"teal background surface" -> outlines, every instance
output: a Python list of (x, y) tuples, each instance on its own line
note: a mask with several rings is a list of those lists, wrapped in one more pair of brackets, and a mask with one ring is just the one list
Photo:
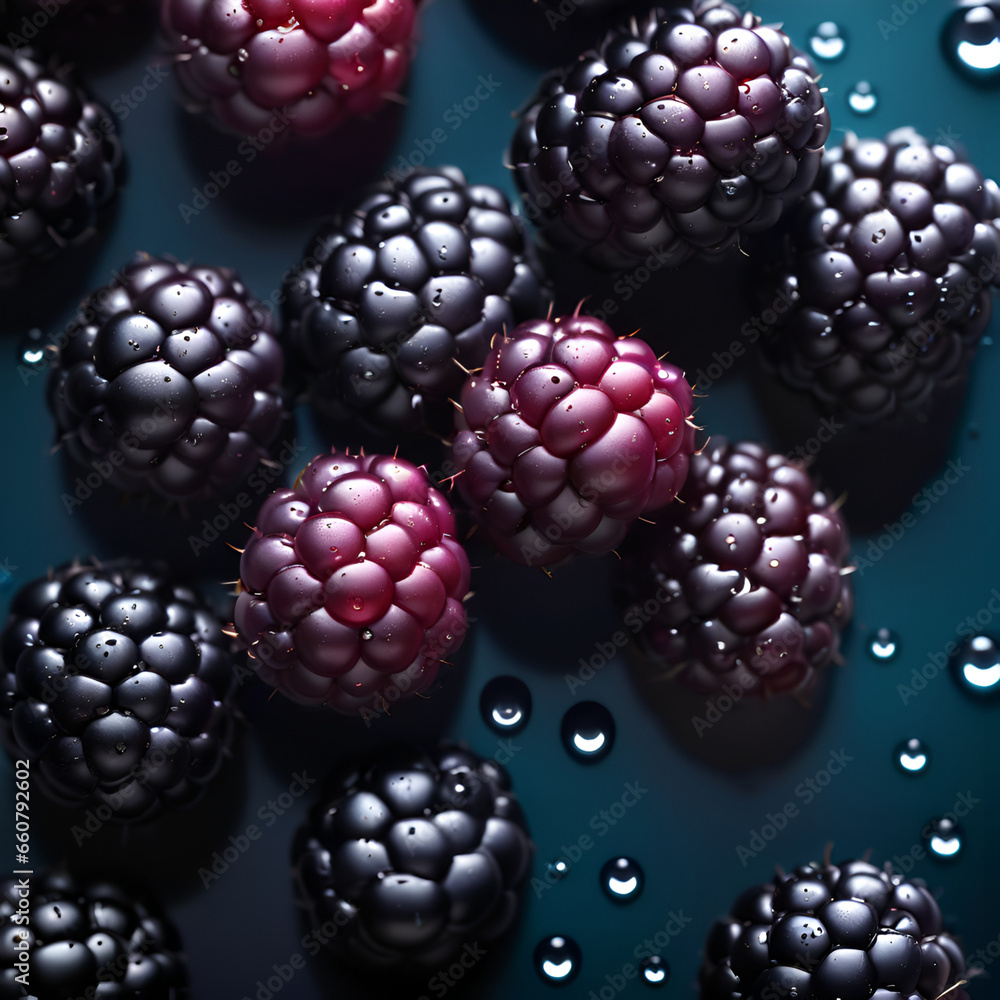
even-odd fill
[[(205, 802), (148, 830), (86, 832), (84, 817), (33, 801), (34, 860), (141, 879), (158, 894), (184, 935), (196, 997), (269, 1000), (266, 981), (286, 965), (295, 975), (276, 995), (300, 999), (438, 996), (441, 985), (396, 986), (341, 971), (307, 945), (288, 879), (288, 846), (310, 798), (302, 795), (282, 814), (269, 805), (302, 774), (320, 779), (340, 758), (400, 739), (449, 735), (507, 764), (537, 847), (531, 877), (543, 881), (546, 863), (589, 836), (593, 842), (561, 883), (525, 886), (517, 926), (450, 993), (487, 1000), (550, 995), (531, 965), (535, 942), (557, 932), (575, 937), (584, 955), (579, 977), (559, 992), (567, 998), (645, 994), (643, 983), (615, 978), (659, 930), (673, 975), (662, 996), (693, 997), (702, 942), (713, 920), (745, 886), (820, 856), (832, 840), (835, 860), (867, 851), (926, 880), (969, 954), (1000, 939), (999, 702), (972, 702), (943, 671), (911, 695), (899, 687), (952, 640), (965, 617), (983, 613), (1000, 583), (996, 498), (1000, 495), (1000, 367), (994, 318), (952, 425), (908, 425), (903, 472), (898, 454), (872, 456), (879, 439), (844, 435), (830, 449), (856, 453), (865, 477), (847, 484), (832, 480), (821, 450), (815, 467), (834, 495), (845, 489), (856, 554), (873, 563), (856, 575), (856, 614), (825, 702), (754, 721), (754, 706), (739, 705), (706, 731), (692, 754), (689, 716), (666, 723), (620, 653), (576, 691), (566, 680), (624, 625), (608, 588), (615, 557), (576, 563), (548, 577), (491, 559), (479, 548), (470, 609), (475, 625), (445, 684), (431, 701), (400, 705), (367, 727), (359, 719), (299, 711), (252, 680), (239, 694), (245, 721), (237, 751)], [(108, 105), (140, 86), (147, 94), (119, 119), (130, 172), (113, 229), (72, 271), (32, 284), (28, 304), (5, 291), (19, 326), (59, 331), (86, 290), (104, 283), (137, 249), (237, 268), (256, 295), (266, 300), (298, 258), (319, 217), (348, 192), (360, 174), (373, 179), (433, 142), (429, 163), (456, 163), (471, 179), (515, 191), (504, 158), (514, 119), (546, 67), (566, 58), (590, 28), (582, 11), (551, 31), (540, 12), (517, 0), (491, 5), (435, 0), (421, 12), (420, 44), (403, 108), (342, 139), (326, 183), (302, 182), (263, 156), (243, 165), (238, 181), (187, 221), (180, 210), (236, 155), (237, 141), (212, 136), (177, 107), (172, 79), (161, 79), (152, 37), (114, 66), (85, 66), (88, 85)], [(21, 378), (15, 330), (3, 335), (0, 370), (3, 608), (16, 588), (72, 557), (134, 554), (170, 560), (208, 586), (236, 578), (243, 527), (236, 523), (196, 559), (186, 541), (206, 512), (182, 515), (105, 489), (70, 511), (61, 497), (73, 481), (53, 443), (42, 377)], [(804, 46), (813, 25), (832, 17), (848, 32), (847, 55), (821, 67), (837, 143), (846, 129), (875, 137), (900, 124), (963, 145), (984, 174), (1000, 176), (999, 92), (962, 81), (945, 62), (937, 41), (951, 4), (925, 0), (896, 28), (889, 2), (760, 0), (753, 9)], [(639, 316), (644, 334), (690, 372), (712, 359), (706, 345), (728, 344), (753, 313), (734, 263), (657, 275), (621, 305), (620, 334)], [(814, 427), (798, 414), (773, 423), (780, 396), (762, 387), (749, 355), (718, 380), (701, 402), (698, 421), (716, 435), (804, 443)], [(619, 731), (613, 752), (591, 767), (571, 760), (559, 741), (559, 720), (570, 705), (587, 698), (611, 709)], [(477, 702), (485, 681), (503, 672), (524, 678), (535, 700), (530, 724), (508, 743), (484, 725)], [(963, 803), (964, 850), (952, 863), (912, 856), (925, 823)], [(647, 873), (645, 892), (630, 906), (611, 903), (597, 885), (600, 866), (618, 853), (637, 858)], [(287, 479), (313, 454), (372, 440), (357, 428), (326, 429), (300, 407), (296, 442), (302, 449)], [(915, 735), (930, 745), (932, 765), (921, 775), (902, 775), (892, 764), (895, 744)], [(559, 307), (571, 309), (577, 288), (615, 297), (613, 280), (570, 271), (560, 266)], [(207, 887), (198, 873), (253, 823), (262, 835)], [(917, 481), (904, 502), (855, 522), (851, 507), (890, 494), (908, 474)], [(865, 650), (880, 625), (899, 632), (902, 654), (890, 664), (876, 663)], [(878, 92), (878, 109), (864, 119), (849, 111), (845, 95), (862, 78)], [(790, 802), (788, 823), (753, 856), (739, 850)], [(494, 90), (456, 129), (448, 110), (474, 92), (484, 76)], [(941, 477), (949, 460), (965, 471), (935, 502), (908, 497)], [(601, 819), (629, 785), (646, 790), (613, 826)], [(969, 989), (978, 1000), (999, 996), (995, 963)], [(879, 539), (908, 509), (913, 524), (880, 548)], [(0, 806), (3, 855), (10, 849), (10, 811)], [(0, 760), (0, 789), (13, 800), (11, 766)], [(843, 763), (815, 792), (833, 754)], [(785, 731), (795, 736), (780, 755), (772, 748)], [(706, 761), (726, 755), (730, 768)]]

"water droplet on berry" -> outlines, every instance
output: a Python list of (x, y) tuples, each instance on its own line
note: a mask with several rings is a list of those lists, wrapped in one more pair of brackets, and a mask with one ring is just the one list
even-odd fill
[(846, 50), (846, 39), (839, 25), (832, 21), (824, 21), (814, 29), (809, 39), (809, 47), (813, 54), (819, 58), (831, 61), (841, 58)]
[(643, 961), (640, 965), (640, 977), (642, 982), (654, 988), (665, 986), (669, 980), (670, 974), (670, 968), (668, 964), (661, 956), (654, 954)]
[(371, 630), (366, 628), (362, 630), (361, 635), (362, 639), (367, 640), (371, 640), (374, 634)]
[(530, 717), (532, 705), (531, 693), (527, 685), (521, 679), (511, 676), (500, 676), (489, 681), (483, 689), (480, 698), (480, 711), (487, 725), (499, 732), (517, 732), (526, 725)]
[(612, 748), (615, 736), (615, 725), (613, 717), (606, 707), (595, 702), (580, 702), (565, 713), (561, 725), (561, 739), (568, 753), (573, 757), (582, 761), (595, 761), (604, 757)]
[(891, 630), (885, 627), (880, 627), (875, 632), (868, 646), (869, 652), (874, 659), (884, 663), (892, 661), (900, 654), (900, 641), (898, 636)]
[(987, 3), (976, 5), (965, 5), (954, 12), (945, 24), (942, 37), (942, 44), (946, 55), (954, 67), (966, 77), (978, 82), (991, 83), (1000, 77), (1000, 3)]
[(355, 611), (362, 611), (364, 608), (364, 600), (360, 597), (355, 597), (352, 602), (352, 606)]
[(582, 954), (578, 945), (573, 939), (558, 935), (541, 940), (534, 950), (533, 959), (536, 970), (543, 981), (551, 985), (563, 984), (572, 981), (578, 974), (582, 959)]
[(848, 105), (856, 114), (863, 115), (871, 114), (876, 108), (878, 99), (876, 93), (870, 83), (866, 81), (858, 81), (849, 92), (847, 98)]
[(952, 659), (950, 665), (953, 678), (962, 690), (977, 697), (995, 696), (1000, 690), (1000, 651), (995, 640), (989, 635), (979, 634), (964, 641)]
[(603, 865), (600, 874), (600, 882), (606, 894), (617, 902), (631, 902), (638, 898), (644, 886), (644, 873), (638, 862), (628, 857), (620, 856), (610, 860)]
[(953, 859), (961, 853), (962, 847), (962, 833), (958, 823), (946, 816), (931, 821), (925, 828), (924, 839), (931, 853), (941, 859)]
[(915, 774), (924, 772), (929, 764), (929, 754), (927, 746), (918, 738), (914, 737), (905, 741), (898, 745), (895, 751), (895, 760), (902, 773)]
[(127, 747), (124, 742), (118, 742), (115, 747), (117, 753), (122, 754), (126, 753)]

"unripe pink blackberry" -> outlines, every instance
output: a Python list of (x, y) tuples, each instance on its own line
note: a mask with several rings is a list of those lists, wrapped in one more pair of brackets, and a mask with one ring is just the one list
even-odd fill
[(404, 460), (385, 455), (355, 456), (334, 453), (315, 457), (302, 472), (293, 488), (277, 490), (263, 503), (254, 532), (242, 554), (235, 627), (256, 663), (260, 677), (296, 702), (330, 706), (344, 713), (379, 709), (387, 689), (394, 684), (394, 695), (410, 696), (426, 690), (437, 676), (442, 656), (459, 648), (467, 627), (462, 602), (468, 591), (470, 571), (467, 555), (456, 538), (454, 514), (444, 496), (430, 485), (425, 472)]
[(618, 545), (636, 516), (669, 504), (685, 481), (694, 444), (692, 391), (679, 368), (659, 361), (650, 347), (637, 337), (616, 338), (610, 327), (595, 318), (577, 315), (522, 323), (492, 349), (481, 372), (470, 377), (463, 387), (453, 451), (461, 473), (456, 481), (461, 495), (502, 555), (529, 566), (551, 565), (577, 552), (602, 555)]

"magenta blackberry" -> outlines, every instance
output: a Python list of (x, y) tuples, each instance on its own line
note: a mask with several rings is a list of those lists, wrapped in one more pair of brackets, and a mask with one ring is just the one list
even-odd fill
[(383, 182), (348, 205), (318, 233), (305, 258), (286, 283), (286, 322), (288, 342), (311, 378), (314, 403), (336, 417), (360, 415), (373, 424), (399, 432), (416, 432), (430, 425), (450, 425), (449, 395), (457, 391), (464, 377), (459, 364), (471, 370), (481, 365), (493, 336), (547, 307), (547, 290), (531, 244), (526, 240), (505, 196), (496, 187), (469, 184), (458, 168), (418, 169), (403, 179)]
[(696, 253), (717, 254), (736, 245), (741, 235), (766, 229), (813, 184), (830, 123), (813, 62), (778, 29), (762, 26), (758, 17), (722, 0), (696, 0), (690, 7), (654, 8), (646, 16), (611, 30), (594, 50), (584, 53), (574, 65), (548, 75), (521, 120), (510, 152), (526, 215), (538, 223), (551, 246), (576, 253), (595, 266), (615, 270), (642, 262), (655, 248), (675, 265)]
[(218, 771), (233, 737), (232, 701), (235, 690), (232, 652), (219, 620), (197, 592), (172, 582), (161, 567), (128, 560), (102, 565), (66, 565), (24, 587), (16, 594), (0, 642), (3, 684), (0, 690), (0, 736), (12, 757), (31, 760), (32, 781), (49, 797), (67, 806), (98, 807), (114, 822), (147, 820), (166, 808), (193, 803)]
[(922, 409), (936, 388), (964, 372), (992, 315), (990, 286), (1000, 284), (1000, 188), (948, 146), (934, 145), (907, 127), (890, 133), (882, 140), (860, 140), (849, 132), (842, 146), (827, 151), (815, 188), (797, 210), (777, 276), (778, 293), (793, 304), (773, 337), (772, 352), (777, 371), (791, 386), (810, 391), (821, 404), (860, 422), (874, 422), (898, 413)]
[(334, 453), (314, 458), (301, 473), (294, 488), (278, 490), (265, 500), (240, 561), (240, 592), (235, 611), (235, 627), (261, 678), (298, 703), (330, 706), (344, 713), (379, 712), (390, 701), (424, 692), (436, 679), (442, 658), (458, 649), (467, 630), (463, 601), (468, 592), (470, 571), (467, 555), (456, 537), (454, 514), (445, 498), (431, 486), (425, 472), (404, 460), (384, 455), (356, 456)]
[(849, 543), (846, 526), (835, 505), (815, 485), (800, 463), (750, 442), (729, 443), (723, 438), (715, 438), (691, 460), (691, 471), (677, 503), (656, 515), (656, 525), (637, 524), (623, 549), (617, 590), (628, 623), (640, 629), (637, 639), (655, 668), (695, 691), (713, 695), (735, 684), (740, 692), (764, 695), (781, 690), (807, 691), (839, 651), (841, 632), (850, 619), (853, 605), (848, 567)]
[(205, 114), (229, 130), (250, 135), (266, 127), (279, 108), (288, 117), (290, 131), (306, 136), (327, 133), (350, 117), (373, 112), (402, 87), (413, 55), (416, 0), (164, 0), (161, 10), (162, 33), (167, 50), (176, 56), (175, 71), (188, 109)]
[(0, 44), (0, 281), (13, 282), (25, 265), (50, 258), (66, 247), (83, 243), (96, 234), (117, 192), (122, 152), (112, 115), (80, 89), (65, 68), (47, 68), (30, 49), (13, 50)]
[(236, 485), (262, 461), (271, 459), (271, 449), (287, 416), (282, 397), (283, 354), (272, 330), (272, 315), (255, 301), (232, 269), (188, 265), (140, 254), (106, 286), (86, 298), (53, 367), (47, 394), (59, 436), (73, 460), (123, 491), (149, 491), (180, 500), (200, 501), (217, 497)]
[(411, 747), (352, 771), (316, 804), (293, 842), (292, 859), (297, 896), (314, 928), (330, 925), (329, 948), (341, 960), (403, 975), (425, 975), (430, 971), (444, 969), (467, 948), (488, 946), (512, 925), (517, 909), (517, 891), (526, 876), (532, 851), (521, 809), (502, 766), (458, 746), (443, 744), (431, 754)]
[(26, 924), (20, 905), (22, 883), (13, 877), (0, 881), (0, 992), (4, 997), (43, 1000), (91, 997), (128, 997), (137, 1000), (187, 1000), (190, 996), (187, 963), (176, 929), (149, 903), (110, 882), (82, 882), (63, 872), (51, 872), (25, 880), (30, 883), (30, 924)]
[(635, 517), (670, 503), (684, 483), (694, 445), (691, 390), (679, 368), (659, 361), (648, 344), (636, 337), (617, 338), (609, 326), (591, 317), (575, 315), (551, 320), (531, 320), (516, 327), (491, 350), (481, 371), (469, 377), (462, 389), (452, 450), (460, 472), (456, 482), (461, 495), (502, 555), (528, 566), (552, 565), (574, 553), (603, 554), (618, 546)]
[(959, 942), (943, 928), (942, 914), (935, 899), (923, 885), (858, 859), (832, 866), (827, 858), (822, 865), (809, 863), (786, 875), (780, 873), (773, 882), (749, 888), (736, 899), (729, 914), (717, 921), (706, 939), (700, 978), (702, 1000), (746, 1000), (769, 997), (811, 997), (817, 1000), (936, 1000), (940, 997), (969, 1000), (961, 986), (965, 978), (965, 962)]

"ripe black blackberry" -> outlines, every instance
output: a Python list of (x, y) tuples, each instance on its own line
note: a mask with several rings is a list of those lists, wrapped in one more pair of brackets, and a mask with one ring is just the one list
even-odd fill
[(534, 252), (501, 190), (487, 185), (470, 185), (458, 168), (417, 169), (404, 179), (383, 182), (353, 201), (319, 231), (304, 260), (286, 281), (286, 330), (289, 343), (307, 373), (316, 405), (336, 417), (359, 415), (375, 425), (400, 433), (417, 432), (432, 424), (445, 432), (451, 425), (448, 396), (460, 387), (464, 375), (456, 360), (469, 369), (480, 367), (494, 335), (544, 311), (548, 304), (544, 278)]
[[(861, 423), (874, 423), (897, 413), (920, 410), (937, 387), (963, 373), (991, 316), (991, 285), (1000, 285), (1000, 188), (946, 144), (935, 145), (908, 127), (876, 140), (847, 135), (842, 146), (827, 151), (814, 189), (798, 208), (773, 281), (784, 300), (792, 302), (770, 344), (770, 354), (781, 377), (793, 387), (810, 391), (822, 405)], [(763, 293), (769, 303), (773, 288)]]
[(597, 267), (614, 270), (642, 262), (654, 249), (674, 266), (697, 252), (714, 255), (736, 245), (741, 234), (767, 230), (812, 185), (831, 124), (813, 64), (779, 29), (761, 26), (760, 18), (721, 0), (694, 0), (690, 6), (652, 9), (645, 18), (615, 27), (594, 50), (584, 53), (574, 65), (548, 75), (520, 122), (510, 154), (528, 217), (537, 222), (551, 246), (578, 254)]
[(735, 683), (744, 692), (762, 695), (778, 691), (806, 692), (839, 651), (841, 632), (851, 618), (854, 599), (845, 565), (850, 555), (845, 521), (801, 465), (754, 443), (715, 438), (691, 459), (689, 476), (677, 502), (655, 513), (656, 524), (636, 524), (625, 541), (617, 589), (628, 620), (642, 626), (637, 639), (657, 670), (695, 691), (712, 695)]
[(66, 806), (107, 805), (119, 821), (147, 820), (164, 808), (193, 803), (218, 771), (233, 737), (232, 703), (236, 685), (229, 642), (211, 608), (191, 589), (173, 584), (160, 566), (124, 560), (99, 566), (66, 565), (22, 588), (14, 597), (6, 625), (0, 636), (0, 736), (11, 756), (32, 761), (32, 779), (46, 795)]
[[(25, 923), (19, 881), (12, 877), (0, 882), (0, 996), (14, 1000), (63, 1000), (67, 998), (131, 998), (135, 1000), (185, 1000), (190, 996), (187, 963), (175, 928), (154, 909), (110, 882), (81, 883), (65, 873), (52, 872), (30, 878), (30, 923)], [(19, 964), (27, 965), (28, 989), (17, 981)]]
[(332, 921), (336, 929), (329, 946), (339, 958), (376, 969), (415, 975), (446, 967), (467, 943), (489, 944), (509, 927), (517, 910), (516, 890), (526, 875), (532, 851), (520, 807), (502, 767), (455, 745), (443, 744), (431, 754), (411, 747), (360, 770), (350, 771), (314, 809), (293, 842), (293, 869), (299, 901), (315, 928)]
[(271, 449), (287, 416), (282, 397), (283, 353), (273, 331), (272, 315), (251, 297), (237, 274), (231, 269), (188, 265), (139, 253), (107, 286), (94, 292), (82, 303), (76, 323), (67, 329), (67, 343), (55, 359), (48, 387), (48, 401), (60, 436), (73, 459), (123, 491), (151, 491), (167, 497), (198, 502), (212, 498), (235, 486), (262, 461), (271, 459)]
[(65, 68), (47, 68), (30, 49), (13, 50), (0, 44), (0, 282), (12, 284), (26, 265), (49, 258), (68, 246), (80, 244), (93, 236), (116, 192), (123, 155), (111, 113), (90, 100)]
[(795, 869), (790, 875), (779, 874), (774, 882), (750, 888), (737, 897), (728, 915), (715, 923), (706, 941), (700, 975), (702, 1000), (767, 1000), (772, 997), (799, 997), (814, 1000), (938, 1000), (969, 1000), (961, 986), (965, 973), (964, 955), (956, 939), (943, 930), (939, 905), (925, 887), (858, 859), (832, 866), (827, 858), (822, 865), (811, 863)]

